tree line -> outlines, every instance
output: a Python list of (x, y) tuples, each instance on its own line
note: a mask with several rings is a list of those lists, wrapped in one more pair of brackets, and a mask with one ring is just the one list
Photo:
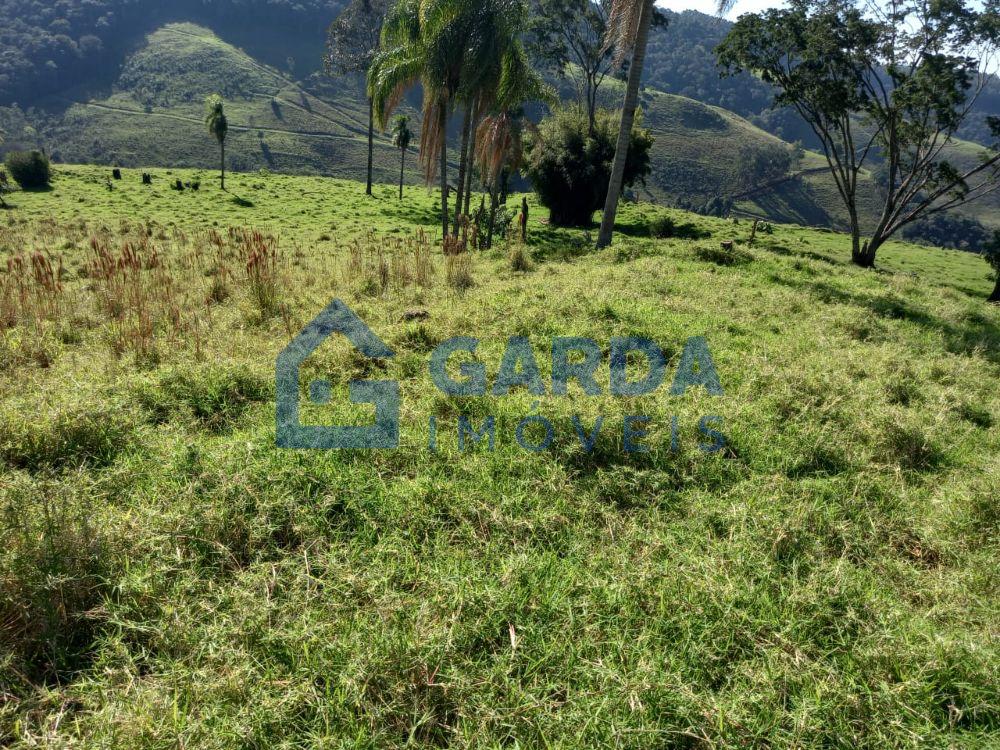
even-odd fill
[[(372, 124), (383, 128), (406, 91), (420, 83), (423, 93), (419, 156), (427, 180), (440, 180), (442, 237), (457, 233), (463, 212), (467, 215), (473, 169), (477, 169), (493, 201), (502, 171), (520, 168), (527, 152), (526, 172), (556, 223), (588, 221), (593, 197), (572, 195), (577, 185), (600, 186), (604, 194), (598, 248), (610, 243), (621, 191), (648, 171), (649, 136), (634, 126), (650, 28), (665, 22), (650, 0), (533, 0), (530, 7), (521, 0), (398, 0), (386, 8), (377, 0), (353, 0), (331, 28), (328, 60), (341, 71), (366, 71)], [(773, 91), (773, 105), (792, 108), (814, 133), (849, 218), (852, 261), (864, 267), (873, 267), (879, 249), (896, 233), (1000, 189), (1000, 116), (987, 117), (992, 142), (974, 165), (952, 163), (949, 148), (990, 83), (989, 71), (1000, 43), (1000, 0), (988, 0), (981, 8), (964, 0), (928, 4), (918, 0), (886, 0), (862, 5), (854, 0), (791, 0), (788, 8), (740, 16), (715, 51), (722, 75), (754, 75)], [(552, 92), (529, 61), (529, 52), (561, 76), (574, 75), (586, 130), (558, 110), (539, 126), (525, 119), (525, 106), (537, 101), (559, 109)], [(608, 75), (626, 79), (613, 150), (600, 149), (596, 92)], [(864, 231), (858, 203), (859, 180), (876, 168), (880, 174), (879, 216), (871, 231)], [(458, 176), (453, 218), (449, 208), (447, 142), (449, 117), (461, 110)], [(769, 155), (762, 166), (769, 173), (787, 164), (781, 155)], [(607, 179), (594, 166), (610, 155)], [(569, 163), (582, 165), (589, 174), (573, 175)], [(719, 0), (719, 13), (731, 10), (732, 0)], [(565, 205), (568, 195), (582, 208), (575, 212)]]

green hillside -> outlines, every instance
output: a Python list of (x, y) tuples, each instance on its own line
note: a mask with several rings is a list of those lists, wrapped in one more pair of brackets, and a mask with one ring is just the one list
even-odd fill
[[(100, 97), (90, 97), (79, 88), (48, 99), (33, 118), (31, 132), (59, 161), (121, 165), (211, 167), (217, 163), (217, 147), (204, 129), (202, 103), (207, 92), (219, 92), (226, 98), (230, 126), (227, 154), (230, 169), (250, 172), (263, 168), (279, 172), (357, 177), (366, 153), (367, 113), (361, 79), (347, 78), (329, 79), (316, 74), (302, 82), (259, 62), (203, 27), (178, 22), (158, 29), (126, 61), (110, 92)], [(845, 228), (846, 214), (821, 155), (799, 149), (787, 175), (750, 191), (737, 180), (742, 162), (752, 151), (781, 148), (793, 153), (793, 147), (729, 111), (683, 97), (645, 89), (642, 98), (644, 125), (653, 131), (652, 172), (638, 196), (666, 204), (699, 207), (718, 197), (732, 201), (736, 211), (777, 221)], [(398, 153), (383, 133), (376, 138), (375, 180), (389, 184), (398, 180)], [(1000, 194), (963, 211), (988, 225), (1000, 226)], [(874, 184), (863, 175), (860, 208), (868, 225), (876, 218)], [(602, 90), (602, 104), (614, 108), (620, 103), (622, 84), (609, 78)], [(422, 181), (414, 153), (409, 157), (405, 180), (413, 185)], [(964, 161), (975, 158), (980, 147), (960, 141), (955, 148)], [(15, 144), (25, 125), (16, 120), (7, 128)], [(403, 107), (418, 125), (418, 113)]]
[[(75, 102), (73, 91), (48, 104), (65, 106), (65, 113), (43, 128), (44, 140), (57, 158), (70, 162), (95, 162), (128, 166), (208, 166), (217, 163), (217, 148), (203, 126), (203, 97), (215, 91), (224, 96), (231, 129), (227, 149), (232, 169), (246, 171), (267, 168), (275, 171), (357, 176), (357, 165), (365, 163), (367, 143), (367, 111), (359, 81), (341, 78), (335, 86), (325, 86), (322, 100), (278, 71), (261, 64), (203, 28), (188, 24), (170, 24), (149, 35), (144, 46), (128, 59), (109, 97)], [(376, 140), (376, 179), (386, 183), (398, 179), (398, 153), (382, 134)], [(411, 182), (417, 178), (415, 169), (409, 175)]]
[[(59, 167), (50, 191), (14, 193), (0, 221), (0, 741), (4, 748), (500, 748), (993, 747), (1000, 728), (996, 590), (1000, 483), (1000, 309), (987, 305), (988, 267), (972, 254), (889, 243), (877, 273), (851, 266), (845, 236), (780, 224), (748, 244), (749, 225), (640, 204), (623, 206), (615, 243), (597, 252), (587, 231), (548, 228), (532, 198), (528, 243), (445, 258), (434, 241), (436, 195), (411, 187), (401, 202), (390, 185), (365, 198), (362, 184), (320, 177), (236, 173), (223, 194), (202, 171), (156, 169), (148, 187), (132, 169), (108, 189), (106, 167)], [(275, 447), (275, 357), (334, 297), (345, 301), (395, 353), (387, 361), (361, 358), (341, 336), (327, 341), (302, 364), (302, 404), (317, 378), (330, 383), (332, 402), (302, 407), (307, 424), (367, 424), (372, 408), (348, 402), (349, 380), (397, 380), (401, 395), (401, 446), (387, 451), (294, 451)], [(527, 337), (542, 372), (544, 396), (518, 388), (507, 396), (457, 397), (436, 390), (427, 371), (431, 350), (455, 335), (480, 339), (476, 357), (494, 381), (508, 337)], [(641, 398), (608, 395), (608, 344), (614, 336), (651, 338), (667, 352), (667, 382)], [(598, 396), (552, 394), (552, 339), (588, 336), (602, 349)], [(668, 392), (687, 339), (705, 336), (725, 395)], [(536, 453), (518, 445), (517, 426), (527, 414), (548, 419), (555, 441)], [(458, 446), (460, 417), (478, 428), (492, 415), (497, 442)], [(638, 441), (648, 452), (625, 451), (625, 416), (647, 415)], [(709, 414), (725, 441), (710, 454), (698, 422)], [(672, 218), (678, 237), (650, 240), (651, 222)], [(605, 419), (586, 451), (573, 425), (591, 429)], [(169, 189), (176, 179), (203, 182), (200, 191)], [(429, 417), (436, 418), (436, 450), (428, 448)]]

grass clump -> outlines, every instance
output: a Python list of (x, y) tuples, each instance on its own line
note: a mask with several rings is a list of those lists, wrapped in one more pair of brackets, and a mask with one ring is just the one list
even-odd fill
[(508, 256), (511, 268), (514, 272), (527, 272), (533, 269), (533, 264), (523, 244), (519, 243), (514, 243), (511, 248)]
[(99, 527), (97, 510), (66, 485), (55, 482), (14, 481), (0, 499), (0, 544), (4, 551), (0, 558), (0, 640), (5, 645), (0, 660), (0, 673), (13, 679), (0, 681), (17, 694), (29, 694), (34, 684), (64, 679), (88, 665), (93, 654), (94, 641), (103, 618), (101, 607), (116, 573), (115, 552), (107, 529)]
[(696, 244), (693, 249), (694, 256), (700, 260), (722, 266), (741, 266), (749, 263), (754, 259), (752, 254), (730, 242), (718, 245), (706, 244)]
[(248, 371), (234, 367), (206, 366), (194, 368), (179, 368), (165, 371), (155, 383), (136, 388), (137, 401), (154, 423), (164, 423), (178, 419), (192, 420), (211, 432), (223, 432), (233, 428), (254, 405), (272, 400), (274, 392), (273, 382)]
[(8, 412), (3, 415), (0, 430), (0, 458), (10, 467), (32, 471), (48, 469), (70, 469), (86, 466), (101, 467), (109, 465), (120, 455), (134, 447), (137, 437), (132, 416), (113, 405), (64, 408), (50, 413), (28, 415)]

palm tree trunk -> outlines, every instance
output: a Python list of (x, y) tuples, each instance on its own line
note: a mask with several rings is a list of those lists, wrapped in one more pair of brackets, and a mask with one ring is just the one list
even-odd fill
[(472, 104), (467, 104), (465, 108), (462, 127), (462, 137), (460, 149), (460, 157), (459, 172), (457, 188), (457, 196), (453, 228), (453, 232), (457, 237), (459, 230), (459, 224), (463, 206), (463, 202), (469, 146), (469, 132), (471, 125), (471, 118)]
[(439, 159), (439, 163), (441, 190), (441, 206), (442, 240), (446, 239), (448, 235), (449, 216), (448, 207), (447, 155), (447, 103), (443, 101), (439, 104), (438, 125), (441, 131), (441, 141)]
[(633, 51), (614, 160), (597, 244), (598, 248), (607, 247), (611, 242), (615, 220), (622, 187), (629, 143), (638, 99), (638, 95), (653, 9), (653, 0), (641, 0), (643, 5)]
[(469, 157), (467, 165), (464, 208), (463, 213), (468, 216), (470, 212), (471, 197), (474, 165), (475, 136), (481, 118), (477, 115), (473, 120), (470, 132)]
[(401, 148), (401, 163), (399, 183), (399, 199), (402, 200), (403, 196), (403, 186), (404, 174), (405, 160), (406, 150)]
[(489, 189), (490, 205), (490, 212), (489, 216), (487, 240), (486, 245), (487, 249), (491, 249), (494, 232), (496, 214), (498, 206), (498, 196), (499, 188), (498, 179), (495, 179)]
[(225, 192), (225, 143), (223, 139), (220, 143), (220, 157), (221, 179), (220, 178), (221, 185), (221, 189)]
[(373, 162), (373, 133), (374, 129), (373, 108), (373, 100), (370, 96), (368, 99), (369, 118), (368, 127), (368, 147), (367, 170), (367, 177), (366, 194), (372, 196)]

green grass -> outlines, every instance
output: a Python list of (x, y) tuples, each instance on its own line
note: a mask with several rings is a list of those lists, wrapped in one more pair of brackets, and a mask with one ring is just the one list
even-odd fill
[[(28, 317), (3, 331), (0, 355), (0, 740), (5, 746), (170, 747), (991, 747), (1000, 732), (997, 635), (1000, 311), (983, 303), (991, 288), (986, 265), (972, 255), (892, 243), (881, 252), (879, 273), (853, 268), (844, 236), (779, 224), (747, 248), (748, 226), (643, 205), (623, 207), (615, 244), (596, 253), (585, 231), (548, 228), (533, 201), (528, 245), (471, 254), (471, 289), (449, 287), (439, 250), (432, 251), (430, 285), (416, 285), (403, 239), (435, 228), (435, 194), (411, 187), (402, 203), (383, 185), (368, 199), (358, 183), (313, 177), (233, 175), (226, 196), (204, 172), (155, 170), (151, 189), (131, 170), (108, 191), (103, 167), (59, 167), (52, 192), (10, 195), (16, 209), (0, 214), (0, 270), (14, 254), (48, 253), (64, 284), (55, 302), (29, 284)], [(432, 347), (455, 334), (475, 336), (492, 379), (508, 336), (529, 336), (547, 384), (553, 336), (647, 336), (666, 349), (672, 375), (687, 337), (705, 335), (726, 393), (586, 398), (572, 385), (570, 397), (449, 398), (434, 390), (425, 368)], [(384, 364), (358, 359), (341, 338), (327, 341), (304, 365), (304, 381), (323, 376), (335, 387), (332, 405), (303, 410), (313, 423), (361, 423), (371, 415), (345, 397), (350, 378), (399, 379), (403, 401), (400, 449), (382, 452), (294, 452), (274, 448), (273, 362), (290, 337), (335, 296), (344, 299), (396, 353)], [(265, 315), (249, 292), (240, 244), (228, 227), (261, 227), (278, 239), (281, 312)], [(119, 319), (109, 315), (114, 289), (89, 266), (91, 240), (117, 255), (127, 242), (143, 257)], [(459, 452), (454, 432), (461, 413), (497, 421), (497, 449)], [(557, 437), (551, 450), (529, 454), (513, 441), (517, 421), (534, 410), (551, 420)], [(648, 454), (623, 454), (621, 429), (625, 414), (649, 414)], [(728, 446), (715, 456), (698, 451), (698, 419), (721, 415)], [(573, 414), (588, 428), (603, 413), (606, 425), (589, 455), (574, 437)], [(378, 248), (395, 260), (384, 292), (370, 275)], [(674, 222), (674, 239), (644, 237), (654, 218)], [(172, 192), (167, 181), (202, 179), (201, 191)], [(427, 420), (439, 423), (438, 452), (427, 449)], [(679, 451), (670, 451), (670, 416), (679, 417)]]

